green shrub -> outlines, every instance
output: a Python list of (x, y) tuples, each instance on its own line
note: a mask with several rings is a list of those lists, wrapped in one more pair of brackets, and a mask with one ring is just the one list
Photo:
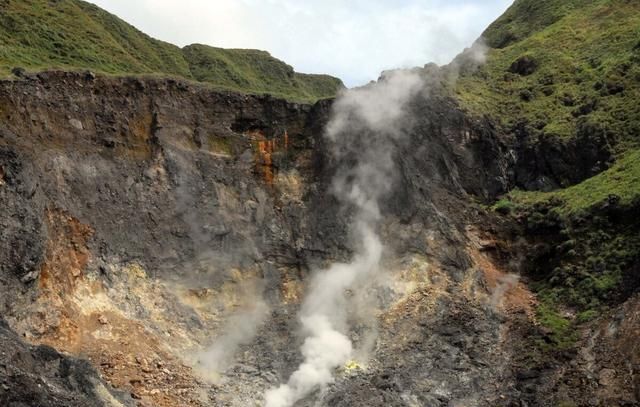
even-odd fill
[(508, 199), (501, 199), (493, 206), (493, 210), (501, 214), (506, 215), (510, 214), (514, 211), (515, 207), (514, 203)]
[(589, 309), (591, 310), (584, 311), (578, 314), (576, 318), (576, 322), (579, 324), (585, 323), (590, 321), (598, 317), (599, 316), (599, 312), (593, 309)]

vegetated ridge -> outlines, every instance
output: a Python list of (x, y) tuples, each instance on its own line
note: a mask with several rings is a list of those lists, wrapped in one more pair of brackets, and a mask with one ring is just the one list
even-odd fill
[(224, 49), (201, 45), (191, 45), (182, 49), (174, 45), (154, 39), (117, 17), (90, 3), (79, 0), (2, 0), (0, 4), (0, 75), (7, 76), (15, 67), (35, 71), (55, 68), (69, 70), (89, 69), (101, 73), (117, 75), (150, 75), (178, 77), (209, 83), (217, 88), (248, 93), (268, 93), (279, 97), (309, 102), (335, 96), (338, 90), (344, 87), (339, 79), (326, 75), (302, 74), (294, 72), (293, 68), (264, 51), (237, 49)]
[[(524, 262), (528, 277), (539, 298), (538, 314), (540, 321), (550, 332), (550, 340), (538, 342), (544, 350), (574, 349), (580, 327), (633, 295), (640, 286), (640, 278), (637, 265), (640, 260), (640, 241), (638, 217), (640, 210), (640, 43), (640, 2), (623, 0), (518, 0), (483, 33), (482, 40), (489, 48), (486, 63), (473, 73), (461, 76), (455, 86), (456, 98), (471, 115), (489, 117), (513, 143), (519, 157), (512, 189), (493, 206), (495, 210), (516, 220), (523, 228), (519, 235), (529, 242)], [(543, 176), (532, 179), (517, 170), (534, 169)]]

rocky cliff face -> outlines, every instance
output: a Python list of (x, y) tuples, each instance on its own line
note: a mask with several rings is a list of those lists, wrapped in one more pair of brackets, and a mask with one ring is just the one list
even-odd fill
[[(30, 358), (2, 354), (0, 400), (9, 405), (34, 405), (33, 393), (53, 405), (261, 405), (264, 391), (285, 380), (300, 362), (297, 313), (311, 273), (332, 261), (348, 259), (353, 250), (346, 223), (353, 214), (341, 207), (331, 190), (335, 171), (350, 162), (336, 162), (323, 135), (332, 110), (332, 100), (305, 106), (271, 98), (220, 92), (174, 80), (97, 78), (90, 74), (51, 72), (0, 83), (0, 246), (0, 310), (17, 337), (6, 328), (0, 330), (1, 341), (9, 341)], [(522, 355), (529, 335), (540, 333), (534, 309), (535, 298), (518, 278), (520, 250), (511, 240), (517, 226), (486, 211), (476, 202), (492, 198), (519, 182), (517, 148), (488, 121), (469, 118), (434, 82), (408, 104), (407, 141), (396, 146), (394, 157), (398, 170), (391, 191), (380, 204), (384, 219), (379, 229), (386, 247), (384, 279), (351, 294), (350, 335), (359, 356), (339, 370), (332, 385), (307, 397), (296, 405), (367, 406), (445, 406), (552, 405), (577, 389), (600, 405), (632, 405), (637, 402), (637, 378), (624, 369), (637, 372), (637, 349), (628, 343), (639, 328), (637, 301), (631, 300), (617, 313), (615, 326), (593, 326), (584, 339), (583, 351), (545, 369), (529, 369)], [(24, 342), (51, 346), (64, 353), (88, 360), (93, 368), (45, 348), (29, 348)], [(618, 362), (598, 360), (598, 346), (618, 356)], [(528, 170), (527, 177), (538, 180), (545, 173)]]

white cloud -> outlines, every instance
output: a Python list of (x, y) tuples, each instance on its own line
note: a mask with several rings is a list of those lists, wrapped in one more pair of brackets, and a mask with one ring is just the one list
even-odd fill
[(349, 85), (360, 85), (376, 78), (382, 70), (396, 67), (419, 66), (429, 62), (446, 63), (477, 38), (485, 27), (505, 10), (512, 0), (279, 0), (90, 0), (96, 4), (117, 15), (152, 36), (182, 46), (192, 43), (200, 43), (229, 48), (252, 48), (263, 49), (292, 65), (300, 72), (327, 73), (340, 77)]

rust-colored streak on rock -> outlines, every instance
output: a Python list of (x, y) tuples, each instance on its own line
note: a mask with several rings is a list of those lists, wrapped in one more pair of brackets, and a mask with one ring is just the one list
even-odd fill
[[(190, 369), (166, 351), (164, 345), (138, 321), (128, 319), (117, 313), (103, 313), (99, 315), (82, 315), (80, 324), (82, 333), (74, 347), (73, 353), (85, 355), (100, 371), (105, 379), (120, 390), (126, 390), (147, 405), (162, 407), (185, 406), (201, 406), (195, 391), (197, 383)], [(102, 324), (100, 317), (107, 323)]]
[(536, 299), (534, 294), (530, 292), (524, 284), (517, 280), (510, 280), (508, 272), (497, 262), (482, 249), (489, 247), (494, 247), (499, 243), (494, 240), (494, 237), (479, 231), (474, 228), (469, 228), (467, 232), (471, 243), (467, 249), (468, 254), (481, 271), (487, 287), (493, 295), (492, 301), (496, 303), (493, 305), (509, 314), (514, 314), (523, 313), (531, 321), (535, 321), (535, 311)]
[(129, 119), (128, 130), (123, 136), (124, 144), (116, 149), (118, 153), (125, 155), (134, 159), (138, 159), (143, 160), (151, 157), (151, 145), (150, 141), (151, 137), (153, 118), (151, 112), (144, 112)]
[(45, 259), (41, 269), (39, 284), (39, 294), (35, 304), (27, 311), (32, 341), (39, 344), (46, 344), (62, 351), (88, 358), (100, 371), (103, 377), (116, 388), (129, 392), (143, 404), (163, 407), (182, 406), (202, 406), (195, 391), (197, 383), (188, 367), (167, 352), (162, 342), (139, 321), (131, 318), (109, 304), (102, 284), (85, 276), (85, 270), (90, 258), (87, 242), (94, 232), (91, 227), (82, 223), (62, 210), (47, 210), (46, 219), (49, 233)]
[(47, 210), (46, 217), (49, 234), (49, 239), (47, 245), (45, 261), (42, 265), (39, 282), (39, 286), (43, 295), (59, 295), (63, 293), (69, 293), (75, 286), (77, 281), (83, 277), (84, 270), (90, 258), (90, 253), (87, 247), (87, 241), (93, 233), (92, 227), (83, 224), (63, 211), (59, 210)]
[(500, 286), (505, 285), (502, 289), (504, 291), (497, 300), (496, 306), (503, 309), (506, 313), (524, 313), (531, 320), (535, 320), (535, 312), (534, 308), (536, 303), (535, 297), (522, 282), (508, 282), (507, 273), (499, 269), (495, 263), (485, 255), (473, 249), (468, 253), (476, 264), (482, 271), (485, 282), (490, 291), (494, 292), (501, 289)]
[(274, 179), (273, 156), (275, 149), (275, 140), (259, 140), (258, 143), (258, 157), (257, 161), (259, 168), (264, 180), (267, 185), (273, 185)]

